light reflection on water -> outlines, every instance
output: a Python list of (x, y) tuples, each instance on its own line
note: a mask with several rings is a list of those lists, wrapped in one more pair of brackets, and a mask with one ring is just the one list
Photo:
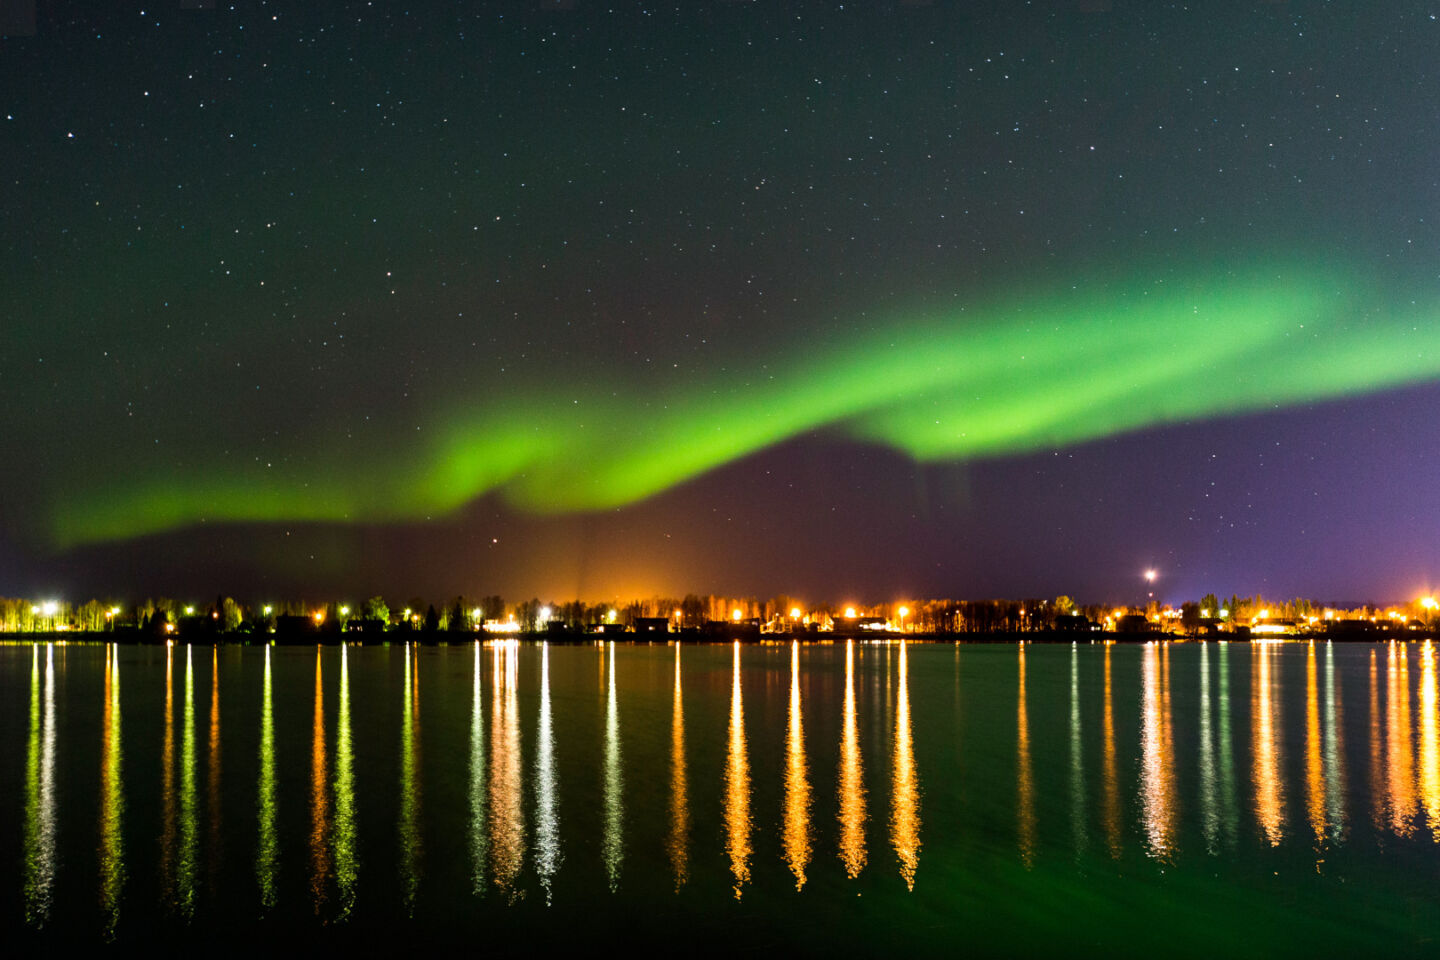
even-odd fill
[(337, 893), (337, 908), (334, 919), (344, 920), (352, 913), (356, 899), (359, 870), (359, 858), (356, 848), (357, 826), (357, 808), (353, 767), (354, 758), (351, 734), (351, 710), (349, 688), (348, 648), (342, 646), (340, 650), (340, 671), (338, 695), (334, 782), (334, 822), (331, 846)]
[(29, 726), (27, 742), (25, 828), (26, 862), (24, 888), (26, 921), (37, 928), (43, 928), (51, 916), (56, 866), (56, 805), (54, 775), (55, 749), (55, 684), (54, 643), (46, 643), (45, 648), (44, 684), (42, 701), (40, 646), (33, 646), (30, 687)]
[(560, 826), (558, 812), (558, 777), (555, 764), (551, 706), (549, 662), (549, 645), (541, 643), (541, 682), (536, 765), (536, 868), (547, 902), (551, 902), (553, 894), (552, 883), (561, 863)]
[(790, 690), (786, 736), (785, 786), (783, 820), (783, 843), (784, 857), (795, 879), (796, 891), (803, 889), (806, 881), (806, 870), (811, 858), (810, 819), (811, 802), (809, 776), (805, 751), (800, 684), (799, 641), (791, 641)]
[(900, 872), (908, 889), (913, 890), (919, 861), (921, 820), (920, 815), (920, 791), (913, 749), (909, 701), (907, 645), (901, 640), (898, 661), (898, 686), (894, 740), (892, 796), (892, 842), (900, 864)]
[(104, 691), (100, 780), (100, 821), (99, 866), (103, 932), (105, 940), (113, 940), (117, 933), (120, 919), (121, 898), (126, 879), (124, 840), (124, 826), (125, 804), (122, 771), (119, 652), (116, 644), (106, 644), (105, 651)]
[(865, 835), (866, 805), (863, 771), (856, 710), (854, 672), (854, 640), (847, 640), (845, 648), (845, 684), (840, 755), (840, 765), (837, 781), (840, 832), (839, 843), (839, 856), (848, 877), (854, 879), (860, 874), (866, 863)]
[(311, 815), (310, 844), (310, 886), (314, 910), (318, 917), (325, 903), (330, 867), (330, 853), (331, 830), (329, 821), (328, 772), (324, 712), (324, 696), (322, 658), (322, 650), (317, 646), (316, 650), (311, 747), (310, 809)]
[[(1301, 854), (1323, 878), (1351, 877), (1362, 850), (1379, 857), (1402, 840), (1440, 851), (1440, 676), (1433, 644), (1236, 643), (977, 647), (952, 652), (906, 641), (877, 648), (857, 639), (830, 647), (788, 642), (782, 646), (473, 644), (456, 678), (424, 647), (235, 650), (197, 663), (194, 649), (69, 648), (85, 679), (66, 687), (59, 646), (34, 644), (4, 680), (19, 737), (13, 751), (16, 838), (24, 850), (11, 883), (27, 929), (62, 928), (78, 910), (106, 937), (165, 919), (200, 924), (225, 901), (257, 918), (287, 913), (298, 898), (318, 923), (339, 923), (389, 901), (402, 917), (457, 895), (507, 906), (530, 894), (537, 909), (568, 910), (588, 884), (618, 905), (659, 883), (686, 902), (723, 890), (753, 910), (784, 888), (803, 903), (847, 888), (871, 897), (888, 885), (910, 897), (943, 898), (958, 869), (958, 837), (1030, 877), (1053, 877), (1060, 866), (1141, 876), (1137, 863), (1170, 873)], [(867, 871), (870, 791), (883, 810), (897, 870)], [(79, 743), (85, 724), (64, 725), (66, 695), (98, 694), (99, 749)], [(67, 818), (99, 811), (98, 869), (82, 869), (68, 846), (96, 833), (66, 830)], [(56, 786), (76, 762), (97, 798), (85, 807)], [(962, 708), (991, 722), (982, 737), (953, 720)], [(122, 738), (121, 662), (131, 678)], [(599, 701), (589, 679), (589, 657), (599, 657)], [(91, 891), (85, 904), (63, 894), (84, 881)], [(352, 677), (358, 662), (366, 679), (358, 700)], [(356, 741), (352, 712), (359, 710), (366, 736)], [(126, 809), (133, 797), (145, 797), (145, 813)], [(382, 868), (359, 877), (366, 860)]]
[(670, 824), (666, 845), (674, 878), (676, 892), (689, 880), (689, 845), (690, 841), (688, 779), (685, 746), (685, 725), (683, 703), (681, 660), (682, 645), (674, 644), (675, 663), (671, 729), (670, 778)]
[(741, 676), (741, 644), (737, 640), (733, 644), (733, 662), (729, 732), (725, 771), (725, 804), (726, 850), (733, 879), (733, 891), (737, 900), (741, 898), (744, 886), (750, 881), (751, 831), (750, 802), (750, 779), (744, 722)]
[(420, 765), (419, 672), (413, 664), (418, 652), (418, 645), (406, 644), (405, 657), (400, 746), (401, 755), (400, 818), (398, 834), (402, 900), (407, 912), (413, 915), (420, 878), (423, 851), (420, 830), (422, 792), (419, 771)]
[(1016, 765), (1017, 775), (1017, 814), (1018, 838), (1021, 860), (1028, 867), (1033, 865), (1036, 852), (1036, 825), (1034, 787), (1030, 748), (1029, 717), (1027, 698), (1025, 659), (1026, 644), (1022, 642), (1017, 645), (1018, 658), (1017, 753)]
[(511, 643), (501, 643), (494, 647), (492, 690), (490, 797), (490, 846), (492, 879), (505, 898), (513, 900), (524, 894), (518, 885), (525, 854), (525, 827), (522, 803), (522, 766), (520, 730), (516, 692), (516, 651)]
[(1149, 856), (1159, 860), (1169, 860), (1174, 854), (1176, 805), (1168, 675), (1169, 645), (1152, 641), (1144, 647), (1143, 673), (1141, 754), (1142, 758), (1140, 796), (1141, 813)]
[(608, 659), (605, 646), (601, 647), (602, 663), (607, 658), (609, 668), (606, 703), (604, 741), (604, 801), (605, 811), (603, 844), (605, 865), (610, 889), (612, 893), (618, 889), (624, 857), (623, 822), (623, 795), (624, 785), (622, 780), (619, 716), (615, 679), (615, 645), (613, 641), (609, 643)]
[(1263, 836), (1271, 846), (1278, 846), (1284, 838), (1285, 798), (1283, 772), (1283, 754), (1280, 719), (1276, 707), (1281, 682), (1273, 662), (1280, 646), (1269, 642), (1252, 644), (1253, 656), (1252, 686), (1253, 778), (1255, 793), (1255, 816)]
[(256, 877), (260, 891), (261, 912), (267, 912), (275, 907), (279, 894), (277, 880), (279, 849), (277, 820), (276, 775), (271, 648), (266, 646), (263, 678), (259, 756), (259, 780), (257, 796), (258, 835), (256, 862)]

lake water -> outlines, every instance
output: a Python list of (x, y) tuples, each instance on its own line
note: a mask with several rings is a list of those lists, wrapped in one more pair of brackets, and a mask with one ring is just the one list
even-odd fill
[(1125, 955), (1434, 954), (1440, 945), (1440, 729), (1436, 661), (1429, 644), (964, 645), (838, 642), (832, 645), (482, 645), (291, 648), (18, 644), (0, 649), (0, 934), (25, 949), (63, 946), (392, 949), (465, 945), (501, 954), (624, 945), (708, 953), (769, 949), (806, 954), (1120, 954)]

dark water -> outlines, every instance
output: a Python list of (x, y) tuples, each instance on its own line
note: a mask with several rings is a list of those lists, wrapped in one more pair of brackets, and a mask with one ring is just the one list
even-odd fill
[(1266, 954), (1440, 953), (1440, 716), (1430, 645), (1187, 644), (1136, 646), (967, 646), (840, 643), (832, 646), (481, 646), (350, 648), (19, 646), (0, 648), (0, 899), (5, 943), (22, 946), (405, 948), (461, 945), (503, 954), (624, 944), (692, 953), (771, 949), (813, 954)]

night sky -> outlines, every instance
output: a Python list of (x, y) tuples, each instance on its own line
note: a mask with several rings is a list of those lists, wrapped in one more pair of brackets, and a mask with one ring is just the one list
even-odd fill
[(1423, 4), (1029, 3), (600, 5), (218, 2), (215, 9), (39, 2), (34, 34), (0, 40), (0, 595), (477, 595), (607, 598), (691, 592), (799, 596), (818, 602), (1070, 595), (1092, 601), (1134, 601), (1149, 566), (1166, 601), (1237, 592), (1334, 600), (1409, 599), (1440, 584), (1440, 11)]

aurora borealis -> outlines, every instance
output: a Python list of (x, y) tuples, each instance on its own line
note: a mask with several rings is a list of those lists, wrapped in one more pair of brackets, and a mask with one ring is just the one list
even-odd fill
[(1266, 6), (1218, 23), (1186, 10), (918, 6), (771, 10), (728, 4), (639, 12), (600, 8), (404, 12), (362, 4), (303, 14), (255, 2), (220, 10), (42, 11), (35, 36), (4, 39), (6, 177), (0, 189), (8, 347), (0, 358), (0, 424), (9, 439), (0, 577), (26, 589), (145, 588), (177, 574), (195, 583), (364, 584), (364, 590), (649, 591), (700, 589), (1128, 596), (1137, 569), (1159, 564), (1171, 589), (1406, 596), (1438, 574), (1431, 489), (1440, 361), (1440, 287), (1435, 274), (1436, 122), (1426, 43), (1437, 23), (1406, 5), (1377, 17)]

